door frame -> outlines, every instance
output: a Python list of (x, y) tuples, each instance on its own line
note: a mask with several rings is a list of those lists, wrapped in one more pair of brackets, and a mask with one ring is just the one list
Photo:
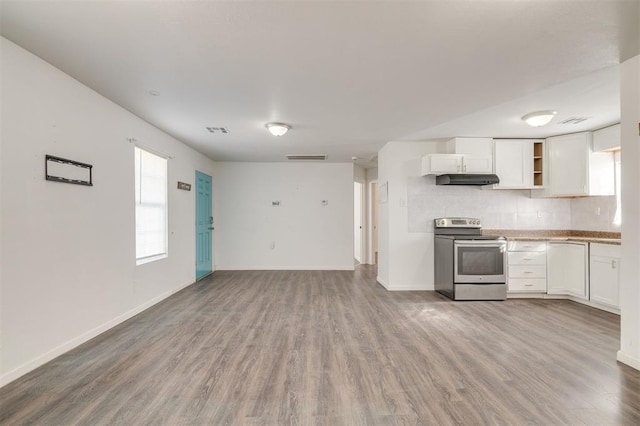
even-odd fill
[[(378, 179), (369, 181), (367, 187), (367, 193), (368, 197), (367, 202), (367, 253), (368, 262), (367, 263), (372, 265), (376, 264), (375, 259), (375, 253), (373, 245), (374, 241), (374, 233), (378, 232), (378, 230), (374, 229), (373, 216), (374, 209), (378, 209), (378, 206), (373, 203), (378, 201), (377, 193), (374, 197), (374, 191), (377, 191)], [(379, 239), (375, 239), (379, 242)]]
[(353, 214), (354, 222), (354, 259), (355, 257), (355, 201), (355, 185), (360, 185), (360, 203), (359, 201), (360, 209), (360, 255), (359, 264), (367, 264), (366, 237), (366, 230), (367, 226), (366, 221), (366, 195), (367, 187), (366, 182), (362, 182), (355, 180), (354, 183), (354, 216)]

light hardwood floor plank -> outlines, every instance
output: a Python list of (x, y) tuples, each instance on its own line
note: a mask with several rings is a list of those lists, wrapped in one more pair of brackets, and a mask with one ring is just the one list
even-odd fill
[(501, 424), (640, 425), (640, 373), (614, 361), (619, 345), (619, 317), (569, 301), (524, 299), (499, 302), (453, 302), (434, 292), (388, 292), (375, 281), (375, 268), (361, 265), (354, 271), (221, 271), (185, 289), (131, 319), (0, 389), (0, 424), (285, 424), (316, 425), (363, 424), (433, 425)]

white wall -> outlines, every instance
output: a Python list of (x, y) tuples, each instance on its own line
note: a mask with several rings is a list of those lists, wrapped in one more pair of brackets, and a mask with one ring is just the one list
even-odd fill
[(363, 183), (363, 185), (366, 181), (366, 169), (358, 165), (354, 165), (354, 181), (356, 182)]
[(373, 248), (374, 237), (373, 233), (378, 231), (373, 229), (373, 219), (372, 210), (379, 207), (372, 204), (376, 198), (373, 197), (372, 190), (372, 183), (377, 182), (378, 176), (378, 170), (376, 166), (375, 168), (368, 168), (365, 170), (366, 182), (366, 192), (367, 196), (366, 205), (366, 220), (367, 218), (366, 227), (366, 239), (367, 237), (366, 246), (367, 264), (375, 264), (375, 254)]
[[(195, 169), (212, 174), (214, 163), (6, 39), (1, 39), (2, 69), (1, 191), (2, 197), (0, 277), (2, 285), (1, 312), (2, 333), (0, 385), (8, 382), (124, 320), (195, 280), (194, 192), (177, 191), (176, 181), (194, 182)], [(142, 144), (172, 157), (169, 162), (169, 255), (166, 259), (135, 267), (134, 147), (128, 140), (132, 136)], [(46, 153), (93, 164), (94, 187), (89, 187), (52, 182), (44, 180), (44, 157)]]
[(438, 217), (453, 216), (479, 217), (486, 229), (569, 229), (571, 225), (570, 199), (539, 199), (530, 197), (530, 190), (496, 190), (480, 187), (458, 186), (435, 186), (435, 176), (420, 176), (420, 158), (429, 153), (445, 152), (445, 144), (436, 142), (390, 142), (379, 152), (379, 184), (388, 183), (388, 204), (380, 204), (379, 243), (379, 262), (378, 279), (389, 290), (433, 290), (433, 219)]
[[(352, 164), (312, 163), (249, 163), (222, 162), (216, 163), (217, 179), (216, 218), (216, 269), (300, 269), (353, 270), (353, 223), (354, 169)], [(280, 201), (280, 206), (273, 206), (271, 201)], [(326, 207), (321, 204), (322, 200), (328, 200)]]
[(638, 133), (638, 126), (640, 122), (640, 55), (621, 64), (621, 107), (622, 139), (622, 247), (620, 301), (621, 299), (621, 348), (617, 355), (618, 360), (640, 370), (640, 233), (640, 166), (640, 137)]

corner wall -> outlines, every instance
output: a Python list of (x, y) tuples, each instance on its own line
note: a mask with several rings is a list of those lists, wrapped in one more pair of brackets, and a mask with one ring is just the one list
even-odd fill
[[(9, 382), (134, 315), (195, 281), (194, 192), (176, 190), (176, 181), (194, 182), (195, 169), (213, 175), (213, 162), (6, 39), (0, 37), (1, 59), (2, 110), (0, 188), (2, 197), (0, 277), (1, 287), (1, 343), (0, 386)], [(136, 138), (142, 146), (169, 155), (169, 258), (135, 267), (134, 146), (127, 138)], [(45, 153), (92, 164), (94, 185), (90, 187), (53, 182), (44, 180), (44, 161)]]
[(462, 186), (435, 186), (435, 176), (421, 176), (421, 157), (430, 153), (441, 153), (445, 151), (445, 144), (438, 142), (389, 142), (379, 153), (379, 185), (388, 184), (388, 202), (380, 204), (378, 281), (389, 290), (434, 290), (434, 244), (433, 219), (448, 216), (476, 217), (482, 220), (485, 229), (571, 229), (571, 201), (567, 199), (547, 199), (531, 198), (529, 190), (494, 190), (489, 188)]
[(622, 157), (622, 246), (620, 299), (621, 303), (621, 348), (617, 355), (618, 360), (640, 370), (640, 211), (640, 151), (640, 55), (621, 64), (621, 89)]
[[(216, 213), (216, 268), (230, 270), (255, 269), (354, 270), (353, 246), (354, 242), (354, 165), (349, 163), (262, 163), (220, 162), (216, 164), (217, 178)], [(327, 204), (323, 205), (321, 200), (326, 200)]]

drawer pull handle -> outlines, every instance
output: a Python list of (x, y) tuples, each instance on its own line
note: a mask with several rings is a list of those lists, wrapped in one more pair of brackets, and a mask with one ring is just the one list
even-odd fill
[(534, 272), (531, 271), (524, 271), (525, 274), (530, 274)]
[(531, 258), (523, 258), (523, 261), (530, 261), (534, 259)]
[(533, 284), (525, 284), (525, 287), (529, 287), (533, 286)]

